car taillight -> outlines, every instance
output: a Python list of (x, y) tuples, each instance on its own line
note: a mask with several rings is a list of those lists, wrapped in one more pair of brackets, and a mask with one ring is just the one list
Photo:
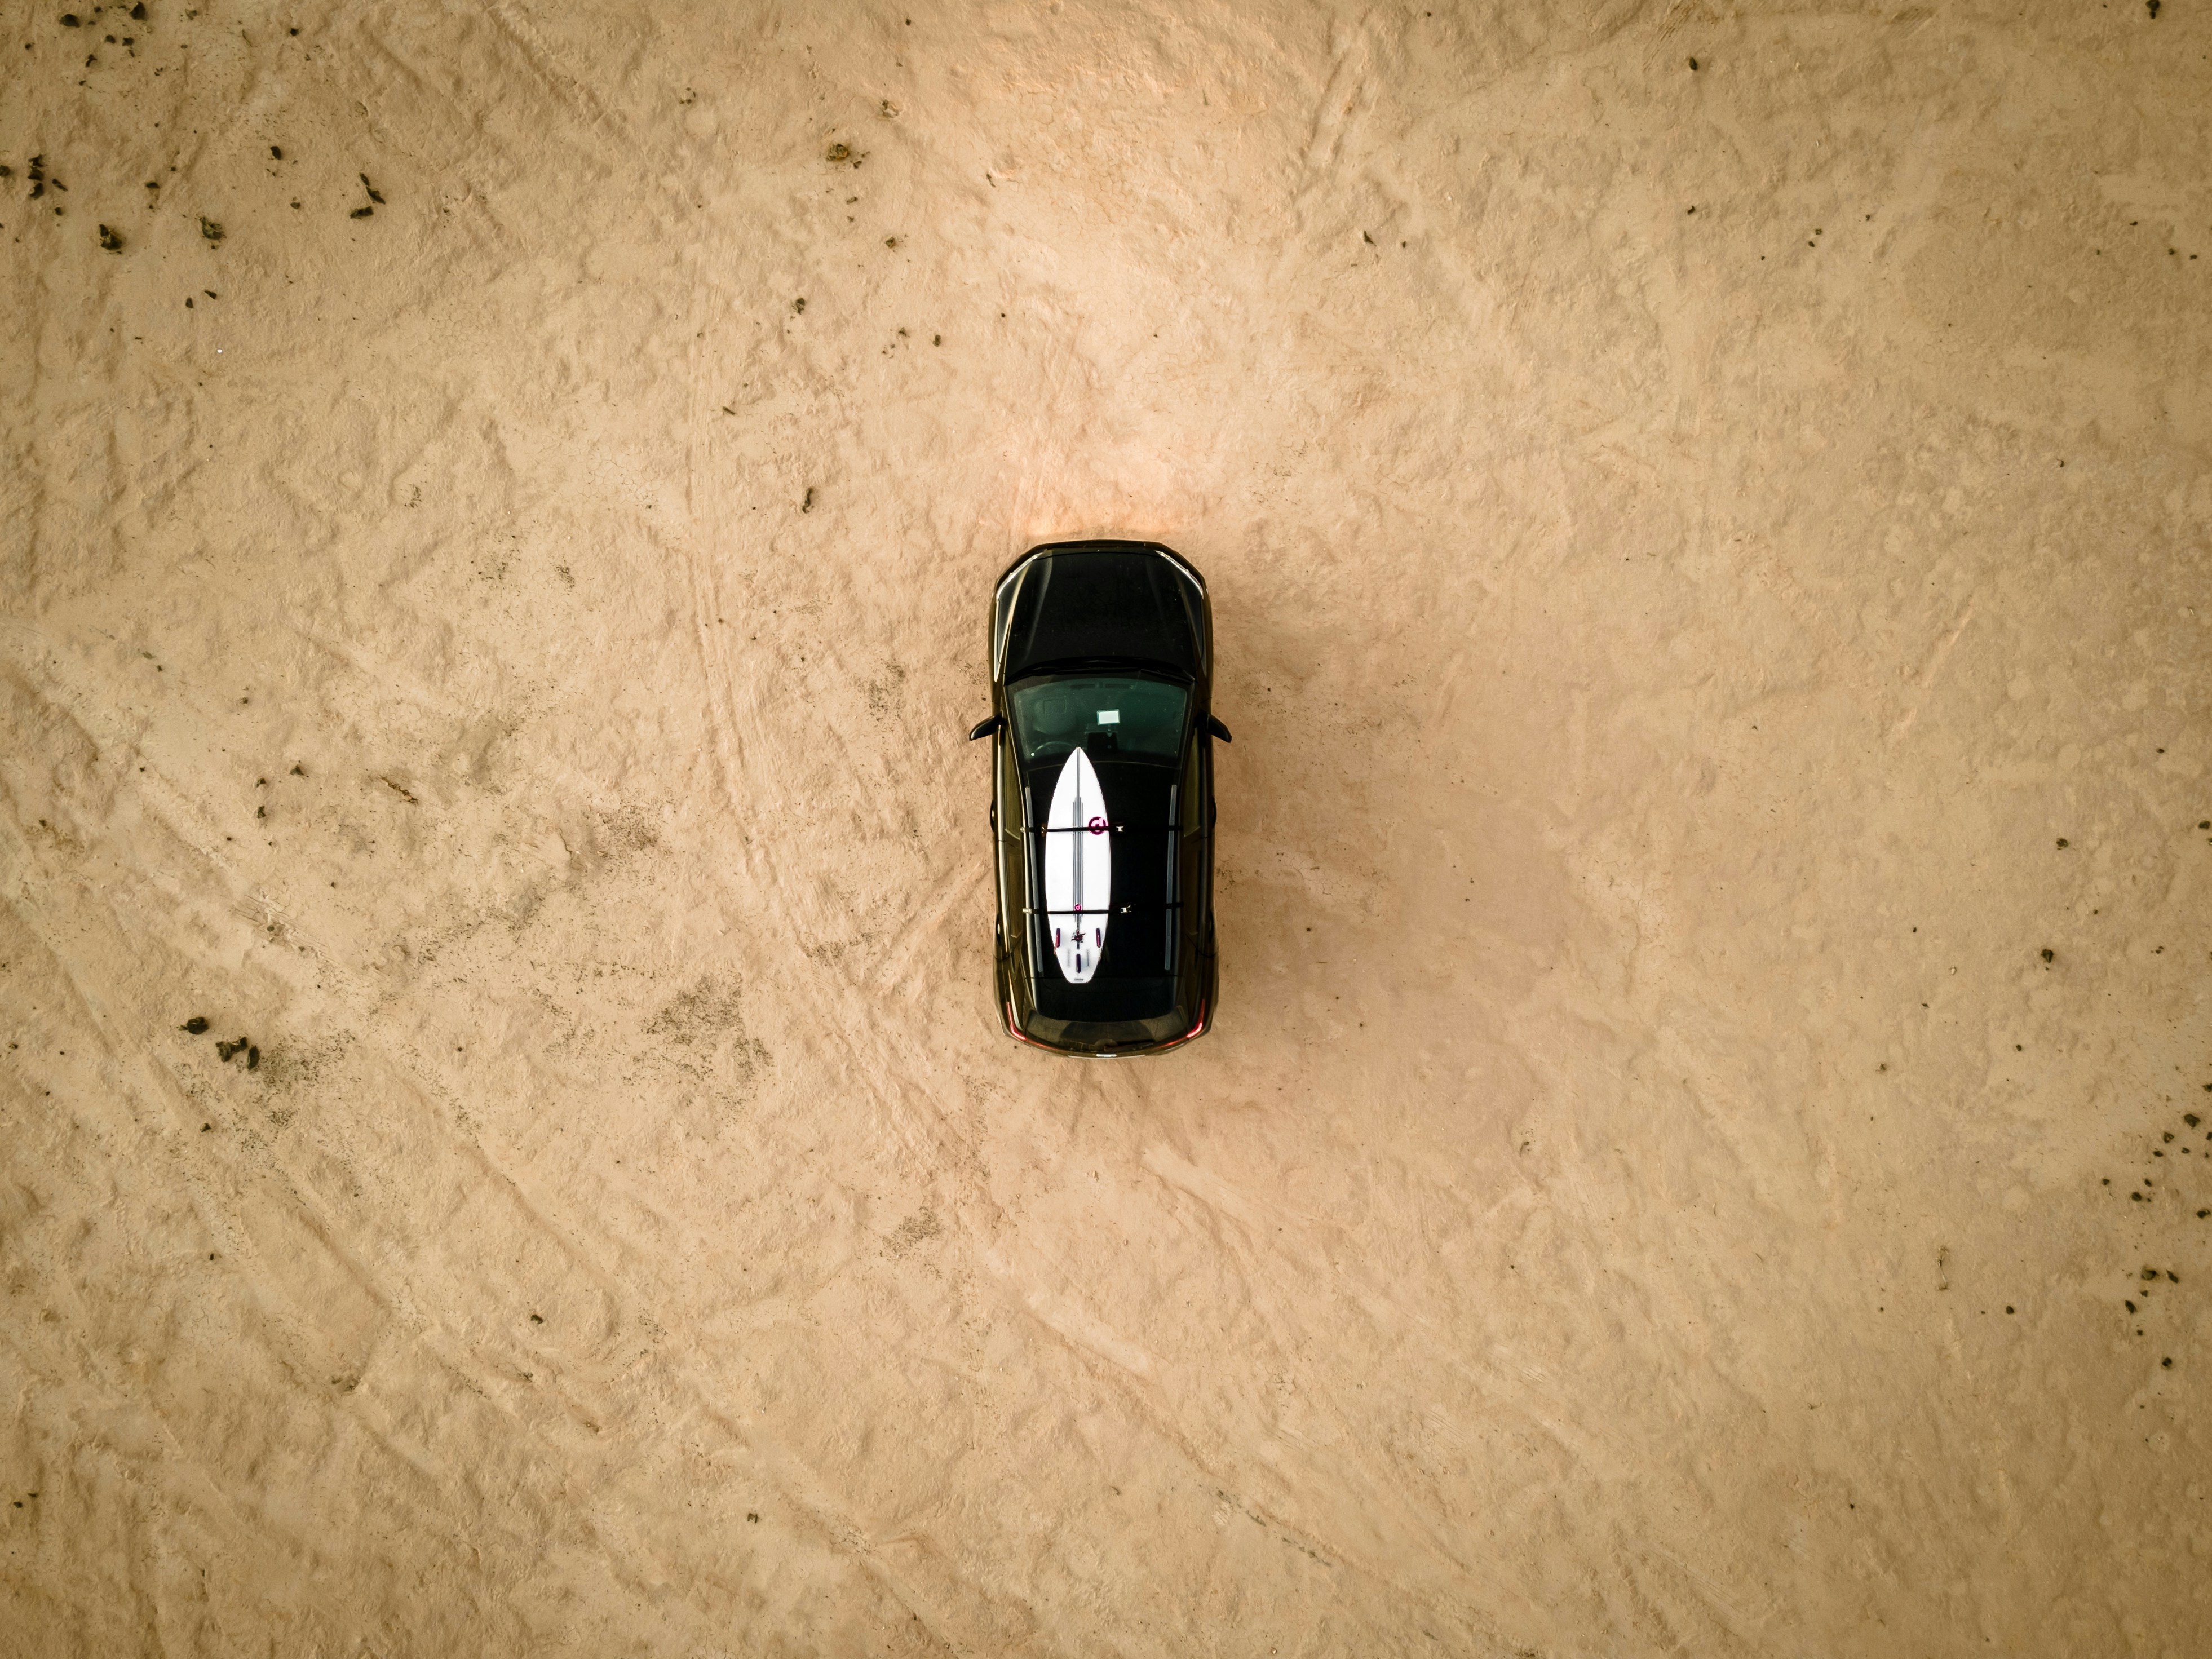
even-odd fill
[(1190, 1040), (1200, 1033), (1205, 1024), (1205, 1005), (1201, 1002), (1199, 1008), (1197, 1018), (1192, 1028), (1182, 1036), (1161, 1043), (1153, 1052), (1164, 1052)]
[(1032, 1046), (1046, 1047), (1036, 1040), (1030, 1038), (1020, 1030), (1012, 1005), (1010, 1000), (1006, 1005), (1007, 1027), (1009, 1033), (1019, 1040)]

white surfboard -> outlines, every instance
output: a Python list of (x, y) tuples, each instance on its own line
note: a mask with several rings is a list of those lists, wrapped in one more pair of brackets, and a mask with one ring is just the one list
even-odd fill
[(1048, 928), (1061, 971), (1069, 983), (1086, 984), (1096, 973), (1103, 951), (1111, 890), (1110, 822), (1100, 781), (1086, 753), (1079, 748), (1071, 752), (1055, 786), (1045, 827), (1044, 883)]

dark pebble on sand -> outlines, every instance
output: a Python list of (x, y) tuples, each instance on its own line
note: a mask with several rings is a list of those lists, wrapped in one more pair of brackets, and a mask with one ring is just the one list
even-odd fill
[(199, 220), (200, 231), (204, 240), (211, 243), (218, 243), (223, 240), (225, 233), (222, 224), (202, 216)]
[(98, 227), (100, 245), (103, 250), (113, 252), (120, 252), (124, 245), (119, 234), (103, 223)]
[(373, 186), (365, 173), (357, 174), (372, 202), (378, 204), (384, 204), (385, 198)]
[(794, 313), (803, 314), (805, 309), (806, 302), (805, 298), (801, 297), (794, 300), (793, 306)]
[[(2171, 1357), (2162, 1358), (2161, 1367), (2166, 1369), (2172, 1368), (2173, 1362)], [(2154, 15), (2156, 0), (2152, 0)]]
[(360, 219), (373, 216), (374, 207), (366, 205), (351, 211), (349, 216), (355, 219)]
[(2046, 963), (2053, 962), (2055, 958), (2055, 951), (2049, 948), (2045, 948), (2039, 952), (2041, 960)]
[(2186, 1126), (2191, 1128), (2197, 1127), (2201, 1120), (2197, 1115), (2191, 1113), (2185, 1113), (2184, 1121)]
[(2159, 1275), (2159, 1270), (2152, 1267), (2147, 1266), (2141, 1269), (2140, 1277), (2144, 1281), (2155, 1281)]
[(64, 13), (59, 19), (61, 25), (65, 27), (74, 28), (81, 27), (81, 20), (74, 13)]
[(2124, 1299), (2124, 1305), (2129, 1312), (2134, 1313), (2137, 1310), (2136, 1303), (2130, 1299)]
[(246, 1065), (249, 1071), (258, 1069), (259, 1059), (259, 1051), (257, 1046), (249, 1044), (246, 1052)]
[(2070, 845), (2068, 839), (2064, 837), (2058, 837), (2056, 843), (2057, 848), (2062, 849), (2066, 848)]
[(194, 1016), (188, 1019), (180, 1029), (188, 1033), (194, 1035), (204, 1034), (209, 1028), (209, 1022), (204, 1017)]
[(833, 163), (842, 163), (850, 158), (851, 152), (848, 145), (841, 143), (831, 145), (825, 153), (825, 159)]
[(135, 21), (144, 21), (147, 16), (143, 0), (139, 0), (131, 8), (129, 15)]
[(280, 146), (271, 145), (270, 152), (272, 159), (283, 160), (283, 152)]
[(2130, 1195), (2131, 1201), (2142, 1201), (2142, 1194), (2139, 1192), (2130, 1191)]

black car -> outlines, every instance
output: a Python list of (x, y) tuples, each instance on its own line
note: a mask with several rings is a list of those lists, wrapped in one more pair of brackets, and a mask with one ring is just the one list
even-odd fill
[(999, 1016), (1012, 1037), (1059, 1054), (1109, 1058), (1163, 1051), (1204, 1034), (1214, 1019), (1218, 981), (1212, 902), (1214, 805), (1212, 741), (1231, 734), (1212, 714), (1212, 629), (1206, 586), (1188, 561), (1154, 543), (1105, 541), (1050, 544), (1031, 549), (1005, 572), (996, 586), (988, 635), (994, 713), (969, 735), (994, 739), (993, 823), (998, 905), (995, 983)]

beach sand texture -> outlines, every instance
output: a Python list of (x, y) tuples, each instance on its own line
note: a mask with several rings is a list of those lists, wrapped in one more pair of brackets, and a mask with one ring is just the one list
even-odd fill
[[(11, 6), (0, 64), (0, 1653), (13, 1655), (2190, 1655), (2212, 1624), (2212, 8), (2167, 6), (1124, 3), (106, 5), (68, 16)], [(1020, 1050), (993, 1025), (984, 631), (989, 583), (1026, 546), (1086, 534), (1160, 539), (1206, 574), (1219, 630), (1221, 1016), (1206, 1040), (1159, 1060), (1075, 1064)]]

